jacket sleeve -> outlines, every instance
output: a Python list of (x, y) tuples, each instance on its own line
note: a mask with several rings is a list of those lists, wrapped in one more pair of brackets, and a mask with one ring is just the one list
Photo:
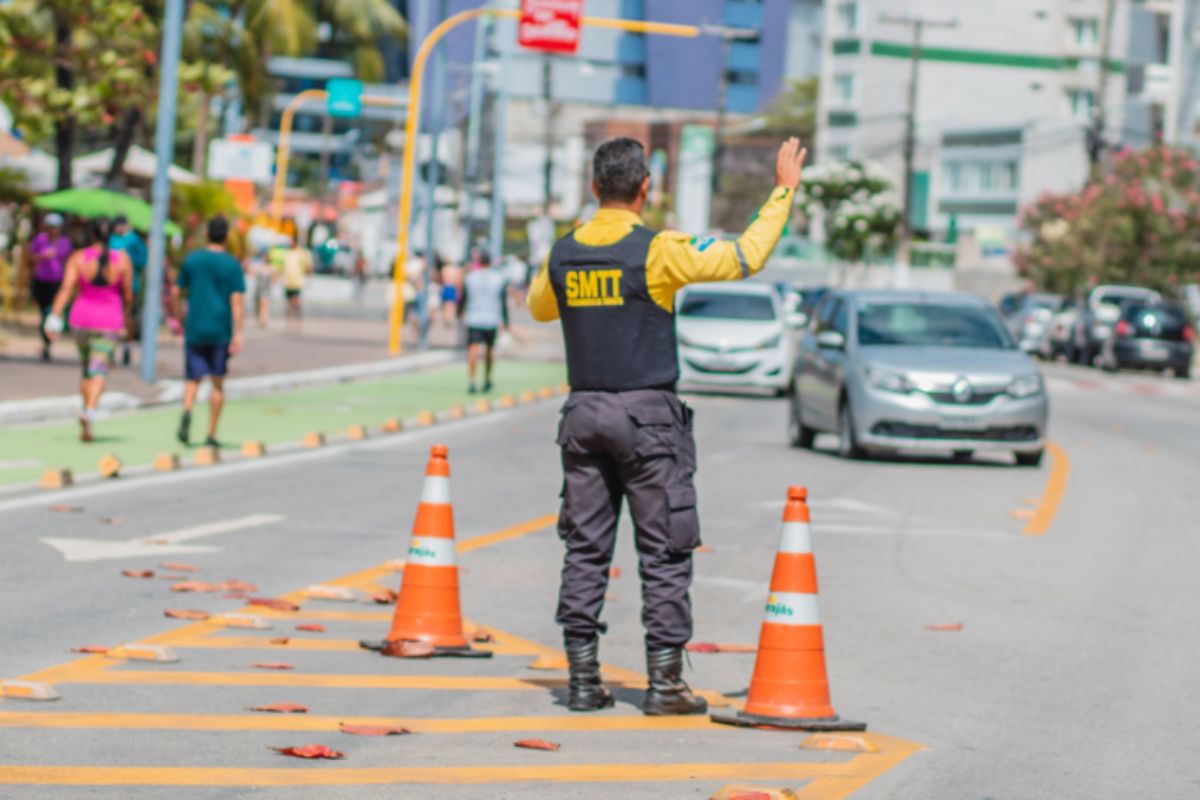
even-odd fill
[(540, 322), (550, 322), (561, 318), (555, 295), (549, 279), (547, 258), (541, 267), (531, 283), (527, 299), (529, 309), (534, 320)]
[(688, 284), (743, 279), (762, 270), (784, 230), (794, 199), (794, 190), (781, 186), (775, 188), (750, 225), (736, 241), (720, 241), (711, 237), (702, 239), (673, 231), (661, 232), (652, 242), (647, 262), (647, 281), (649, 292), (656, 303), (668, 311), (673, 309), (675, 293)]

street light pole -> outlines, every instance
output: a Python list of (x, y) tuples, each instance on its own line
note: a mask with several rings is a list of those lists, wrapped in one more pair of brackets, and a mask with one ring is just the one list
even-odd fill
[(711, 195), (709, 205), (709, 217), (710, 227), (715, 227), (717, 208), (716, 199), (720, 191), (725, 152), (725, 136), (728, 105), (728, 66), (733, 42), (750, 40), (758, 37), (757, 32), (749, 29), (731, 29), (718, 26), (705, 26), (701, 29), (706, 33), (713, 33), (720, 37), (720, 73), (718, 83), (717, 108), (711, 171)]
[[(1091, 169), (1090, 179), (1096, 181), (1105, 144), (1106, 115), (1105, 108), (1108, 80), (1108, 65), (1112, 44), (1112, 32), (1115, 13), (1116, 0), (1107, 0), (1102, 32), (1102, 43), (1097, 82), (1097, 93), (1091, 110), (1092, 116), (1092, 123), (1087, 133), (1086, 140), (1089, 162)], [(1177, 48), (1171, 47), (1171, 59), (1178, 58)], [(1179, 2), (1174, 5), (1178, 8)]]
[(159, 101), (155, 138), (156, 170), (152, 185), (152, 221), (148, 251), (147, 278), (141, 324), (141, 352), (140, 377), (147, 383), (154, 383), (156, 376), (157, 338), (159, 329), (166, 241), (165, 234), (170, 187), (168, 175), (174, 149), (178, 78), (183, 20), (183, 0), (167, 0), (162, 30), (163, 34), (160, 74)]

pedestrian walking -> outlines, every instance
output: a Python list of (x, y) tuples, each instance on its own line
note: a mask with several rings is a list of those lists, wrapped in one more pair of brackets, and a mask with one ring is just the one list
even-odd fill
[(51, 360), (51, 339), (45, 329), (45, 323), (63, 282), (68, 259), (73, 249), (71, 241), (63, 233), (64, 219), (59, 213), (49, 213), (43, 219), (43, 230), (37, 234), (30, 244), (29, 251), (33, 266), (33, 277), (31, 287), (32, 296), (39, 310), (40, 318), (39, 327), (43, 343), (41, 358), (47, 362)]
[(64, 330), (62, 314), (68, 303), (72, 303), (68, 321), (73, 330), (82, 365), (80, 387), (82, 410), (79, 418), (82, 442), (94, 441), (92, 426), (121, 335), (132, 327), (132, 269), (127, 255), (122, 251), (111, 250), (109, 246), (110, 226), (107, 221), (96, 219), (87, 225), (87, 245), (67, 258), (63, 280), (43, 327), (48, 337), (54, 338)]
[(491, 268), (490, 256), (481, 252), (475, 262), (475, 267), (465, 276), (460, 314), (467, 328), (468, 358), (468, 392), (474, 395), (477, 391), (476, 376), (481, 354), (484, 361), (484, 379), (482, 391), (487, 394), (493, 387), (494, 350), (498, 329), (507, 329), (509, 324), (506, 279), (501, 272)]
[(286, 302), (285, 317), (291, 327), (299, 329), (302, 318), (302, 294), (309, 275), (313, 272), (314, 266), (311, 251), (300, 245), (298, 239), (293, 239), (290, 248), (284, 253), (282, 261), (283, 283)]
[(696, 466), (692, 411), (677, 397), (678, 361), (673, 303), (677, 291), (690, 283), (742, 279), (761, 270), (785, 228), (800, 180), (805, 153), (795, 138), (785, 141), (777, 154), (774, 189), (750, 226), (737, 241), (702, 240), (677, 232), (656, 233), (643, 226), (640, 215), (650, 187), (643, 145), (622, 137), (601, 145), (594, 155), (592, 188), (602, 206), (589, 222), (558, 240), (529, 290), (528, 304), (535, 321), (562, 320), (570, 394), (563, 407), (558, 436), (565, 478), (559, 522), (565, 553), (556, 621), (563, 627), (570, 672), (568, 707), (579, 712), (610, 707), (614, 698), (601, 684), (598, 645), (606, 626), (601, 618), (622, 501), (629, 500), (639, 557), (649, 686), (642, 708), (647, 715), (703, 714), (707, 703), (693, 694), (683, 678), (683, 648), (692, 636), (691, 602), (692, 552), (701, 542), (693, 476)]
[(265, 328), (269, 325), (270, 303), (270, 292), (276, 273), (269, 260), (269, 253), (267, 248), (259, 248), (247, 262), (248, 272), (252, 279), (253, 285), (253, 300), (255, 317), (259, 328)]
[(177, 315), (185, 292), (187, 303), (184, 327), (185, 379), (183, 410), (177, 435), (180, 442), (189, 444), (192, 413), (201, 380), (207, 376), (211, 381), (209, 425), (205, 444), (212, 447), (220, 447), (217, 435), (219, 420), (224, 403), (224, 382), (229, 358), (242, 350), (245, 280), (241, 264), (225, 249), (230, 227), (225, 217), (217, 216), (207, 222), (207, 246), (192, 252), (183, 259), (172, 295)]
[(109, 250), (125, 252), (130, 261), (133, 272), (133, 299), (131, 312), (132, 326), (123, 349), (122, 364), (128, 366), (131, 361), (131, 341), (139, 338), (140, 330), (140, 322), (144, 296), (143, 279), (144, 268), (148, 260), (148, 252), (145, 244), (139, 234), (132, 228), (124, 215), (119, 215), (113, 219), (113, 227), (109, 242)]
[(442, 318), (445, 323), (453, 326), (457, 318), (464, 277), (462, 267), (453, 262), (443, 261), (441, 257), (435, 255), (435, 261), (441, 284), (441, 300)]

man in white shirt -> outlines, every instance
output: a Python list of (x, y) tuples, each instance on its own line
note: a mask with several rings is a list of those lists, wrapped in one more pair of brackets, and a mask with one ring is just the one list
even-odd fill
[(508, 329), (507, 285), (503, 274), (491, 268), (490, 256), (483, 254), (478, 262), (478, 266), (467, 274), (463, 283), (463, 294), (460, 313), (467, 328), (469, 393), (477, 393), (476, 377), (481, 350), (484, 355), (484, 380), (482, 391), (486, 393), (492, 390), (493, 353), (498, 329)]

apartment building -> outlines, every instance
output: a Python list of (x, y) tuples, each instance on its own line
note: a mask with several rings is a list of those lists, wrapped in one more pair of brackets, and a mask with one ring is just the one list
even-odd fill
[(901, 181), (915, 19), (927, 21), (920, 43), (912, 222), (915, 228), (936, 233), (985, 227), (1015, 231), (1018, 208), (1044, 192), (1068, 190), (1087, 178), (1087, 131), (1102, 103), (1108, 132), (1123, 130), (1126, 101), (1125, 57), (1128, 49), (1131, 0), (1115, 0), (1108, 60), (1101, 69), (1107, 0), (1005, 0), (1001, 2), (965, 2), (961, 0), (831, 0), (825, 12), (817, 158), (834, 160), (857, 159), (876, 161)]

